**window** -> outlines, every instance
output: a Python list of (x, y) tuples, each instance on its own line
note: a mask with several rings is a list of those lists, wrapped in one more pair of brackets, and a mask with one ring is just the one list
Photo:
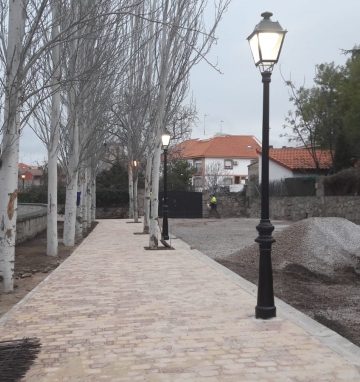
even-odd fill
[(195, 177), (193, 178), (194, 182), (194, 187), (197, 188), (201, 188), (202, 186), (202, 178), (200, 177)]
[(224, 164), (225, 169), (232, 169), (233, 167), (233, 161), (231, 160), (226, 160), (225, 159)]
[(194, 163), (194, 167), (196, 168), (197, 173), (201, 174), (202, 172), (202, 162), (200, 161), (198, 161)]
[(235, 182), (233, 183), (237, 184), (240, 184), (240, 176), (235, 176)]
[(224, 182), (223, 182), (225, 186), (229, 186), (232, 185), (232, 178), (230, 177), (226, 177), (228, 178), (224, 178)]

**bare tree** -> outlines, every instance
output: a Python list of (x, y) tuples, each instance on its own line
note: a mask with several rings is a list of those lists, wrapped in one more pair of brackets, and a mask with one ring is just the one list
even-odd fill
[(229, 170), (226, 170), (222, 161), (213, 161), (205, 166), (204, 181), (205, 189), (213, 193), (220, 192), (222, 187), (226, 186), (225, 180), (229, 175)]

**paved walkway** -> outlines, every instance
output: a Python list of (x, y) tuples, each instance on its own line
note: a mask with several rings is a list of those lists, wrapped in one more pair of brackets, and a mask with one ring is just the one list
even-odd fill
[(23, 381), (31, 382), (84, 381), (198, 381), (248, 381), (267, 382), (360, 381), (360, 349), (281, 302), (277, 300), (278, 318), (266, 321), (256, 320), (254, 314), (256, 288), (252, 285), (179, 240), (172, 240), (176, 250), (147, 251), (148, 235), (132, 235), (142, 229), (142, 224), (128, 224), (123, 220), (103, 220), (82, 244), (77, 251), (0, 321), (0, 340), (37, 336), (41, 341), (43, 350)]

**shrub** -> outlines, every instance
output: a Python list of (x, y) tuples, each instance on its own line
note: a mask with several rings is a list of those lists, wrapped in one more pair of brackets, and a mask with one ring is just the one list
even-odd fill
[(324, 192), (326, 196), (332, 196), (339, 195), (343, 196), (356, 195), (360, 195), (360, 168), (350, 168), (339, 172), (339, 173), (324, 178)]

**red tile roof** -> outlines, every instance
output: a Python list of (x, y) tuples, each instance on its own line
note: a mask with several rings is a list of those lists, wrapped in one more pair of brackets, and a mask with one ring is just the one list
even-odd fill
[(203, 141), (198, 139), (192, 139), (181, 143), (172, 150), (172, 154), (184, 159), (199, 158), (205, 157), (208, 158), (258, 158), (258, 154), (256, 150), (261, 148), (261, 146), (254, 136), (246, 136), (228, 135), (230, 136), (219, 137), (215, 137), (211, 139)]
[(24, 168), (29, 169), (32, 167), (28, 165), (20, 162), (18, 165), (18, 168)]
[[(297, 170), (301, 169), (312, 170), (316, 170), (314, 160), (311, 154), (308, 149), (288, 148), (283, 148), (279, 149), (269, 149), (269, 158), (275, 162), (291, 170)], [(328, 169), (332, 167), (332, 161), (331, 156), (329, 150), (323, 150), (315, 149), (316, 157), (319, 162), (320, 169)], [(260, 155), (261, 155), (261, 150), (257, 150)]]

